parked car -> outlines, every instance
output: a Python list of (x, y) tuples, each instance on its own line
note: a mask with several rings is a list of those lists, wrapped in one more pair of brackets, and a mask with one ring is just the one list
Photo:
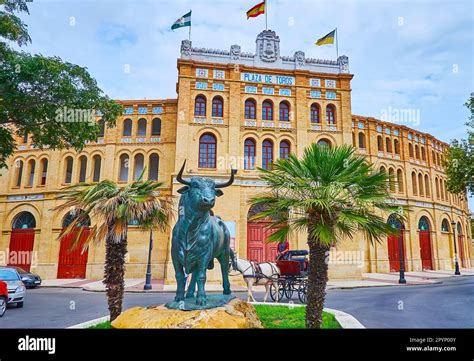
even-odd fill
[(21, 279), (26, 287), (27, 288), (34, 288), (41, 285), (42, 280), (41, 280), (40, 276), (27, 271), (19, 267), (14, 267), (16, 270), (20, 275)]
[(8, 291), (6, 282), (0, 281), (0, 317), (4, 317), (3, 316), (5, 313), (7, 308), (8, 298)]
[(12, 267), (0, 267), (0, 281), (7, 283), (8, 297), (8, 304), (15, 304), (19, 308), (23, 307), (26, 290), (26, 288), (22, 281), (20, 276), (16, 269)]

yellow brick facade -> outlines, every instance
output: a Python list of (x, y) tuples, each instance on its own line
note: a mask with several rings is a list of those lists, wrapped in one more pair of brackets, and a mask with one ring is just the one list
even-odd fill
[[(291, 152), (300, 155), (308, 144), (324, 140), (332, 144), (353, 144), (358, 152), (389, 173), (401, 174), (400, 183), (392, 185), (392, 194), (397, 204), (411, 207), (404, 231), (406, 270), (422, 270), (418, 224), (421, 217), (427, 216), (430, 226), (431, 263), (433, 269), (453, 269), (454, 250), (451, 229), (442, 232), (443, 219), (457, 222), (464, 237), (462, 244), (463, 266), (470, 267), (472, 257), (469, 210), (466, 201), (445, 191), (446, 178), (441, 165), (442, 154), (447, 145), (426, 133), (372, 118), (353, 115), (351, 111), (351, 74), (347, 71), (333, 71), (342, 67), (342, 62), (326, 64), (307, 60), (298, 66), (299, 56), (295, 53), (294, 59), (281, 57), (283, 67), (247, 64), (251, 57), (233, 49), (228, 53), (199, 52), (183, 41), (182, 55), (178, 62), (177, 100), (122, 100), (126, 114), (118, 119), (116, 128), (105, 129), (104, 136), (89, 144), (79, 153), (70, 150), (56, 151), (35, 149), (31, 142), (18, 139), (19, 148), (9, 160), (9, 169), (2, 172), (0, 190), (0, 251), (9, 249), (13, 220), (22, 211), (30, 212), (36, 219), (32, 269), (44, 278), (57, 278), (60, 243), (57, 239), (66, 213), (54, 213), (50, 210), (58, 204), (55, 198), (65, 185), (68, 155), (73, 158), (72, 183), (78, 182), (81, 175), (80, 157), (85, 156), (87, 164), (83, 171), (87, 181), (93, 181), (95, 156), (101, 156), (100, 178), (120, 182), (121, 157), (128, 156), (128, 181), (133, 179), (136, 169), (135, 156), (141, 155), (148, 170), (152, 153), (159, 156), (159, 180), (166, 182), (162, 192), (178, 195), (179, 186), (173, 178), (186, 159), (186, 176), (197, 175), (226, 180), (231, 166), (238, 169), (235, 184), (224, 190), (224, 196), (218, 198), (214, 210), (223, 220), (235, 222), (235, 249), (240, 257), (247, 258), (247, 227), (250, 198), (264, 189), (255, 170), (244, 170), (244, 141), (251, 137), (256, 143), (255, 166), (262, 166), (262, 142), (268, 139), (273, 143), (273, 159), (279, 158), (279, 143), (284, 140), (290, 144)], [(361, 235), (354, 235), (353, 239), (343, 240), (333, 254), (334, 258), (330, 265), (330, 278), (359, 278), (362, 272), (390, 272), (387, 242), (372, 245)], [(145, 276), (149, 236), (132, 225), (129, 231), (129, 253), (126, 278), (140, 278)], [(170, 232), (163, 234), (156, 231), (152, 260), (154, 277), (174, 282), (170, 256)], [(199, 139), (204, 134), (213, 134), (216, 139), (216, 168), (199, 168)], [(86, 272), (86, 278), (99, 279), (103, 276), (104, 244), (90, 246)], [(244, 80), (245, 74), (273, 75), (273, 79), (291, 76), (292, 84), (278, 84)], [(273, 121), (262, 120), (262, 105), (267, 99), (273, 103)], [(248, 98), (256, 102), (256, 119), (245, 119), (245, 102)], [(203, 95), (206, 100), (206, 116), (195, 115), (195, 98)], [(223, 115), (218, 117), (212, 114), (212, 100), (217, 96), (223, 99)], [(279, 105), (284, 100), (290, 105), (289, 121), (279, 121)], [(293, 249), (305, 248), (305, 234), (300, 234), (289, 240)], [(335, 108), (335, 124), (327, 124), (325, 111), (327, 104)], [(311, 104), (319, 104), (319, 123), (311, 123)], [(49, 160), (45, 185), (41, 180), (43, 159)], [(152, 122), (158, 117), (161, 121), (161, 131), (152, 135)], [(132, 121), (131, 136), (123, 135), (126, 118)], [(24, 163), (21, 184), (17, 186), (19, 160)], [(146, 121), (146, 133), (139, 135), (138, 124)], [(30, 185), (30, 163), (35, 160), (35, 171)], [(320, 64), (320, 69), (315, 71), (303, 64)], [(263, 88), (273, 88), (273, 95), (267, 93)], [(213, 271), (211, 279), (219, 278), (218, 272)], [(328, 93), (335, 93), (335, 98), (327, 99)], [(416, 191), (412, 181), (416, 179)]]

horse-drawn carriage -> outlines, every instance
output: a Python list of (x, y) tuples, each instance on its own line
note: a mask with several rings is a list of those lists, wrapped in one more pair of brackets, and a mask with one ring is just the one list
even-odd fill
[(285, 297), (290, 300), (296, 292), (301, 303), (306, 303), (307, 280), (309, 268), (308, 255), (308, 251), (304, 250), (293, 250), (287, 252), (285, 259), (277, 260), (276, 264), (280, 271), (280, 274), (278, 278), (273, 280), (270, 289), (270, 295), (273, 301), (279, 302)]

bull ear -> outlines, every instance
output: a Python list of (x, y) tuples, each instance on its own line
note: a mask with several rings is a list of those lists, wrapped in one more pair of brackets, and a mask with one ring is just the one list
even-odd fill
[(223, 195), (223, 191), (219, 189), (216, 189), (216, 196), (219, 197)]
[(185, 193), (189, 190), (189, 186), (185, 186), (179, 189), (178, 190), (177, 192), (180, 194), (184, 194)]

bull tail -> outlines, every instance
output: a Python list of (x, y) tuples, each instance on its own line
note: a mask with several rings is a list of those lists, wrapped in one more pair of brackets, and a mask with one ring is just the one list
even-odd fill
[(237, 259), (233, 250), (232, 249), (231, 247), (230, 250), (230, 262), (231, 260), (232, 267), (234, 270), (238, 270), (237, 267), (237, 261), (236, 261)]

